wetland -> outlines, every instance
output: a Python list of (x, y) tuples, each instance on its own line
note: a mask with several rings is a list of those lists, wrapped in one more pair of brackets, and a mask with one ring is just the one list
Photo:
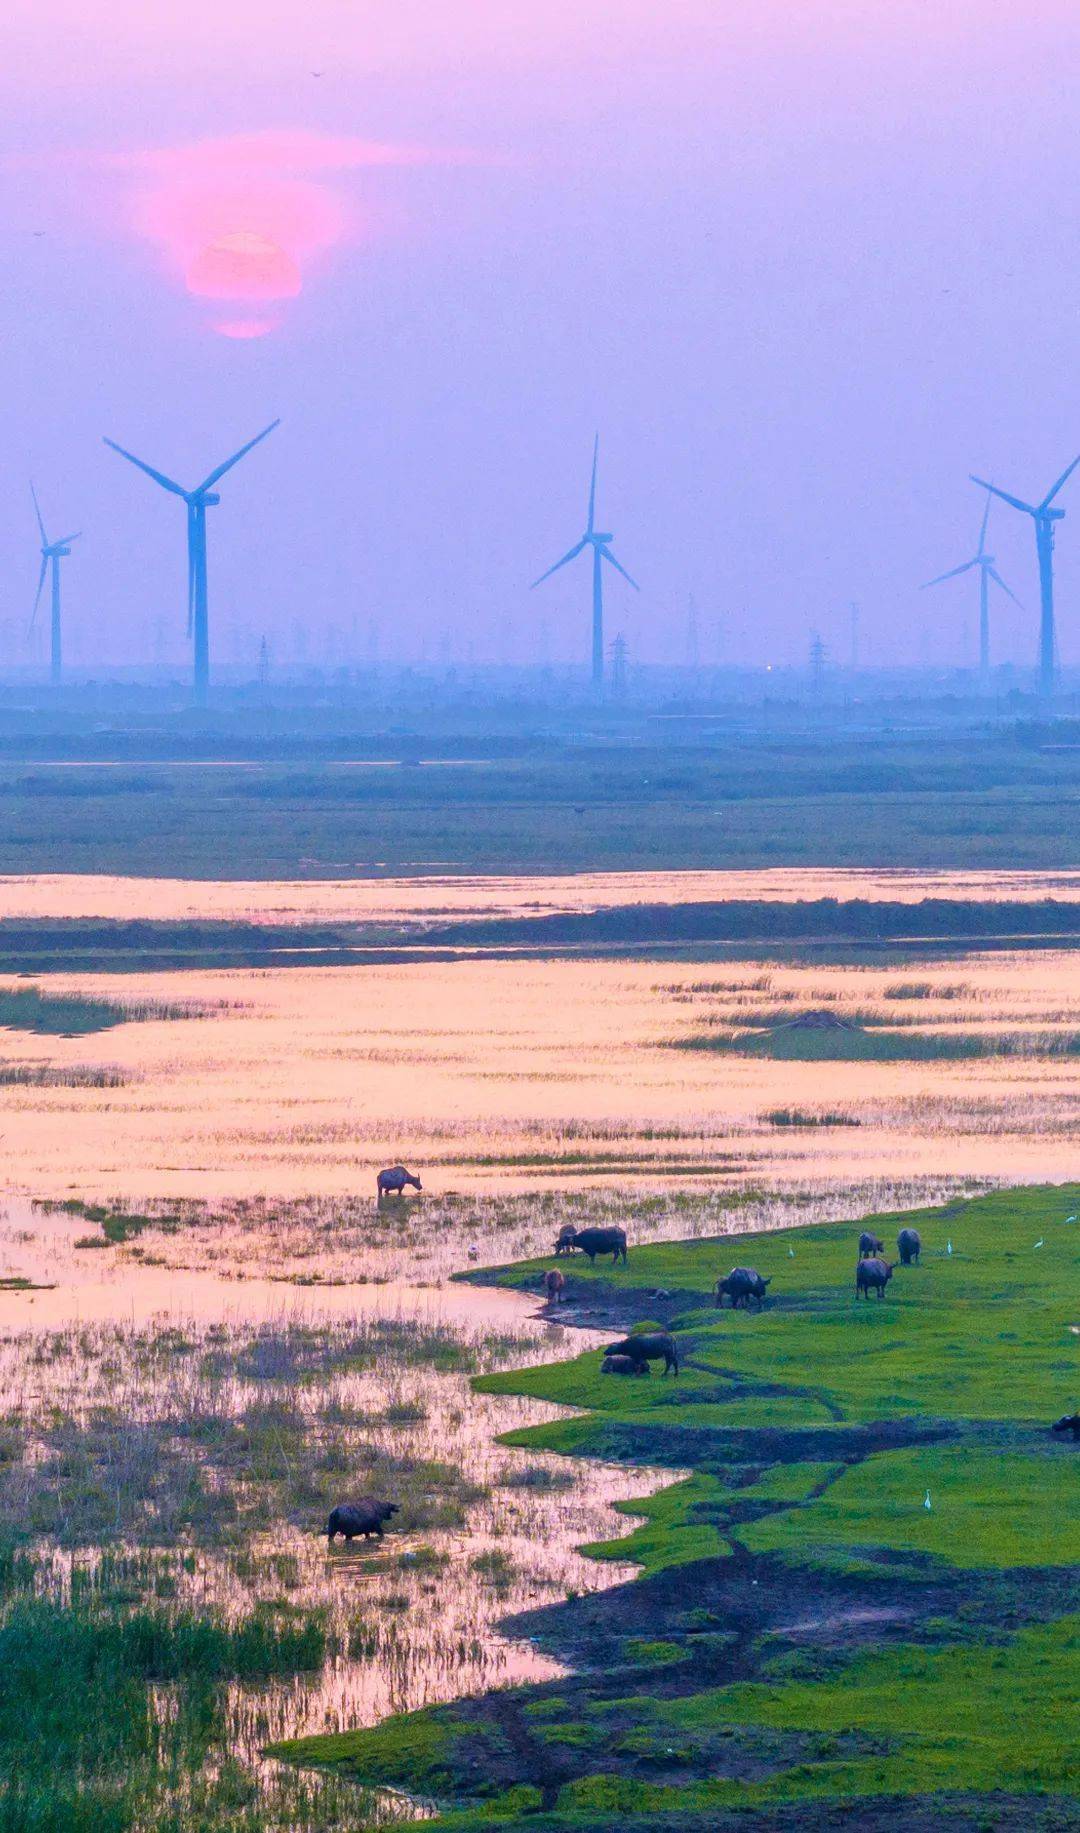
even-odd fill
[[(268, 883), (18, 877), (0, 884), (0, 946), (12, 949), (0, 1006), (0, 1111), (9, 1186), (0, 1227), (0, 1653), (23, 1707), (0, 1712), (0, 1741), (13, 1782), (0, 1801), (0, 1829), (341, 1829), (403, 1818), (568, 1827), (815, 1824), (816, 1805), (857, 1798), (866, 1826), (969, 1824), (1067, 1826), (1072, 1782), (1061, 1728), (1077, 1465), (1046, 1425), (1076, 1403), (1075, 1129), (1080, 993), (1070, 928), (1080, 874), (827, 871), (751, 872)], [(933, 947), (805, 947), (783, 922), (733, 957), (723, 936), (658, 952), (642, 943), (640, 912), (713, 909), (804, 910), (822, 902), (925, 914), (928, 899), (961, 913)], [(863, 1320), (850, 1293), (854, 1223), (916, 1211), (929, 1253)], [(684, 1356), (678, 1380), (602, 1378), (598, 1355), (612, 1333), (649, 1322), (675, 1330)], [(544, 1308), (540, 1283), (564, 1223), (626, 1226), (628, 1268), (563, 1261), (565, 1302)], [(328, 1509), (354, 1494), (392, 1495), (400, 1511), (384, 1540), (326, 1548)], [(775, 1279), (761, 1319), (713, 1311), (715, 1276), (750, 1259)], [(625, 952), (588, 937), (524, 943), (519, 925), (629, 922)], [(375, 1170), (400, 1158), (423, 1173), (423, 1194), (376, 1204)], [(1001, 1728), (1034, 1709), (1037, 1686), (1047, 1710), (1025, 1768)], [(252, 958), (220, 961), (220, 925), (243, 924)], [(992, 1702), (985, 1735), (947, 1702), (959, 1694)], [(306, 956), (348, 937), (349, 960)]]

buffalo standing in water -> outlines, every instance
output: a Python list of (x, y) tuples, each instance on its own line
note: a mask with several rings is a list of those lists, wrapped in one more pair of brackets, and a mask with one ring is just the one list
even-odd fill
[(627, 1261), (627, 1240), (625, 1231), (618, 1227), (592, 1227), (575, 1232), (572, 1246), (586, 1254), (592, 1265), (597, 1255), (612, 1255), (614, 1262)]
[(764, 1279), (754, 1267), (736, 1267), (725, 1277), (718, 1280), (715, 1289), (715, 1304), (722, 1309), (724, 1296), (729, 1296), (733, 1308), (744, 1307), (748, 1310), (750, 1297), (756, 1298), (759, 1310), (764, 1302), (767, 1288), (773, 1276)]
[(400, 1164), (380, 1171), (377, 1178), (378, 1196), (380, 1200), (385, 1196), (391, 1194), (401, 1195), (406, 1187), (410, 1186), (421, 1192), (422, 1187), (420, 1179)]
[(918, 1231), (912, 1228), (905, 1227), (900, 1230), (897, 1237), (897, 1245), (902, 1265), (918, 1264), (921, 1251), (921, 1238)]
[(883, 1253), (883, 1242), (868, 1230), (860, 1234), (859, 1245), (859, 1251), (860, 1257), (872, 1257)]
[(550, 1303), (556, 1303), (562, 1301), (566, 1281), (562, 1272), (556, 1269), (550, 1269), (544, 1275), (544, 1287), (546, 1299)]
[(629, 1358), (635, 1365), (646, 1369), (649, 1361), (662, 1359), (665, 1365), (663, 1373), (673, 1372), (678, 1375), (679, 1365), (677, 1345), (673, 1337), (666, 1332), (643, 1332), (629, 1335), (623, 1341), (610, 1345), (604, 1352), (605, 1360)]
[(332, 1544), (336, 1535), (340, 1532), (347, 1542), (361, 1535), (366, 1539), (373, 1535), (382, 1538), (383, 1524), (399, 1511), (399, 1505), (376, 1498), (365, 1497), (352, 1504), (337, 1505), (330, 1513), (327, 1529), (328, 1542)]
[(1055, 1422), (1051, 1429), (1056, 1434), (1063, 1434), (1071, 1431), (1074, 1443), (1080, 1443), (1080, 1411), (1072, 1415), (1064, 1416)]
[(875, 1289), (879, 1300), (883, 1298), (885, 1287), (892, 1276), (894, 1264), (879, 1258), (871, 1257), (858, 1261), (856, 1276), (856, 1294), (868, 1299), (870, 1289)]

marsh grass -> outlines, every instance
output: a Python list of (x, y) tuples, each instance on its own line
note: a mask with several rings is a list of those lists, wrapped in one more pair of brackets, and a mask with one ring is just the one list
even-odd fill
[(858, 1127), (863, 1123), (858, 1116), (843, 1112), (813, 1111), (786, 1107), (767, 1111), (762, 1117), (766, 1122), (775, 1127), (807, 1128), (822, 1127)]
[(230, 1689), (294, 1681), (315, 1672), (334, 1651), (324, 1612), (259, 1604), (232, 1617), (205, 1605), (197, 1611), (171, 1602), (131, 1602), (131, 1572), (104, 1563), (71, 1571), (62, 1587), (48, 1564), (6, 1550), (0, 1560), (0, 1740), (5, 1780), (0, 1795), (0, 1828), (5, 1833), (64, 1828), (79, 1833), (139, 1833), (148, 1827), (171, 1833), (197, 1825), (202, 1833), (255, 1833), (271, 1824), (297, 1829), (332, 1828), (368, 1806), (373, 1819), (383, 1817), (377, 1804), (324, 1781), (303, 1781), (299, 1789), (285, 1776), (269, 1791), (230, 1756)]
[(134, 1079), (130, 1073), (116, 1066), (102, 1065), (69, 1065), (9, 1064), (0, 1064), (0, 1087), (63, 1088), (119, 1088), (127, 1085)]
[(786, 1023), (724, 1035), (711, 1032), (674, 1040), (678, 1048), (798, 1062), (944, 1062), (997, 1057), (1038, 1058), (1072, 1057), (1080, 1053), (1080, 1033), (1072, 1031), (989, 1031), (978, 1033), (954, 1030), (933, 1032), (885, 1028), (853, 1018), (841, 1026), (795, 1026)]
[(421, 1426), (429, 1412), (423, 1397), (396, 1391), (385, 1406), (346, 1404), (350, 1380), (389, 1369), (429, 1378), (466, 1375), (496, 1366), (524, 1349), (526, 1339), (508, 1334), (465, 1341), (448, 1327), (405, 1318), (376, 1317), (314, 1325), (285, 1320), (247, 1332), (217, 1328), (157, 1331), (87, 1326), (36, 1338), (28, 1365), (48, 1379), (56, 1399), (44, 1418), (26, 1404), (13, 1414), (9, 1455), (0, 1461), (0, 1526), (10, 1534), (47, 1534), (62, 1546), (102, 1545), (112, 1540), (164, 1545), (192, 1535), (200, 1544), (239, 1545), (267, 1518), (324, 1520), (344, 1481), (400, 1500), (402, 1529), (458, 1527), (470, 1506), (487, 1493), (456, 1464), (391, 1450), (393, 1435)]
[[(297, 1728), (369, 1722), (391, 1710), (499, 1682), (509, 1673), (545, 1676), (553, 1664), (535, 1650), (491, 1635), (492, 1620), (549, 1594), (563, 1567), (583, 1564), (553, 1532), (563, 1481), (504, 1484), (515, 1458), (495, 1445), (489, 1404), (467, 1395), (468, 1377), (549, 1344), (540, 1325), (521, 1333), (401, 1315), (315, 1320), (284, 1316), (264, 1325), (164, 1320), (146, 1326), (90, 1325), (0, 1339), (0, 1377), (11, 1406), (0, 1423), (0, 1663), (29, 1703), (16, 1725), (0, 1704), (1, 1833), (59, 1828), (120, 1833), (292, 1833), (380, 1824), (392, 1811), (415, 1818), (417, 1805), (367, 1797), (353, 1785), (302, 1777), (260, 1757), (263, 1746)], [(401, 1508), (384, 1543), (327, 1550), (325, 1524), (331, 1502), (366, 1492), (394, 1497)], [(599, 1489), (626, 1495), (634, 1479), (612, 1472)], [(61, 1702), (50, 1701), (60, 1672), (72, 1679)], [(600, 1500), (585, 1504), (585, 1519), (609, 1519)], [(95, 1720), (111, 1719), (92, 1752)]]
[(44, 992), (40, 987), (32, 986), (0, 988), (0, 1028), (71, 1037), (106, 1030), (125, 1023), (158, 1020), (175, 1020), (207, 1016), (211, 1008), (201, 1005), (177, 1002), (104, 999)]

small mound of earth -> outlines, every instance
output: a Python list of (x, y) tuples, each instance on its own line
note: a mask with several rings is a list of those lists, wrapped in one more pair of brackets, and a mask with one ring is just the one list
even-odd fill
[(806, 1011), (771, 1028), (776, 1032), (799, 1030), (816, 1030), (854, 1032), (861, 1028), (852, 1021), (845, 1019), (838, 1014), (824, 1009)]

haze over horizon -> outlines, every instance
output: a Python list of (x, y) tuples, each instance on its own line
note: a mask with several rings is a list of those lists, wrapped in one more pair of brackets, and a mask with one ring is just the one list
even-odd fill
[[(105, 434), (189, 485), (278, 414), (282, 427), (226, 479), (209, 527), (213, 654), (228, 663), (265, 632), (282, 660), (296, 659), (301, 625), (316, 657), (331, 626), (366, 654), (376, 624), (383, 659), (538, 660), (588, 662), (588, 568), (577, 562), (532, 594), (528, 584), (582, 533), (593, 431), (601, 436), (598, 518), (642, 592), (608, 578), (608, 636), (624, 630), (635, 660), (682, 659), (687, 598), (695, 596), (702, 661), (804, 663), (810, 626), (846, 657), (849, 600), (861, 603), (861, 651), (868, 662), (974, 661), (976, 589), (968, 578), (923, 595), (917, 585), (974, 554), (982, 503), (970, 470), (1036, 500), (1080, 449), (1068, 191), (1080, 18), (1056, 0), (1033, 18), (963, 0), (887, 9), (845, 0), (743, 9), (704, 0), (611, 0), (594, 8), (476, 0), (468, 6), (279, 1), (270, 6), (107, 0), (94, 17), (70, 0), (13, 0), (0, 79), (0, 189), (6, 286), (0, 308), (9, 379), (0, 498), (0, 636), (28, 620), (38, 563), (28, 479), (34, 477), (49, 531), (85, 530), (65, 578), (68, 651), (73, 663), (185, 661), (183, 509), (102, 446)], [(988, 545), (1025, 608), (994, 601), (994, 659), (1033, 665), (1038, 634), (1034, 546), (1028, 521), (996, 505)], [(1061, 660), (1080, 663), (1080, 484), (1065, 489), (1056, 565)]]

